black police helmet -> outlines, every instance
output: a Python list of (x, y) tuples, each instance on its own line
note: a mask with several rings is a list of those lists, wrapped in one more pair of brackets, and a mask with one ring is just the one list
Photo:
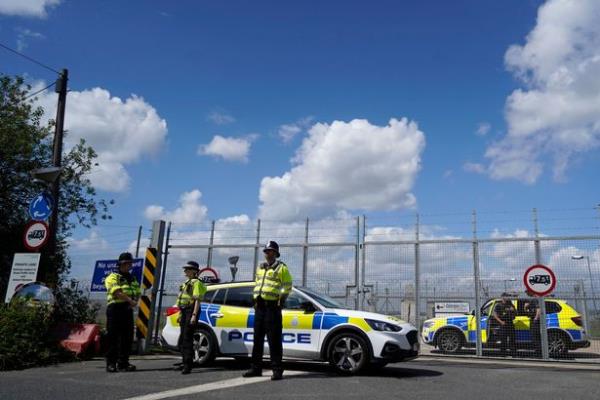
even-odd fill
[(120, 253), (117, 264), (120, 265), (127, 262), (133, 262), (134, 260), (132, 254), (128, 252)]
[(269, 250), (273, 250), (276, 254), (277, 259), (279, 256), (280, 258), (279, 247), (279, 246), (277, 242), (273, 241), (269, 241), (263, 250), (263, 252), (265, 252)]
[(198, 263), (194, 261), (188, 261), (182, 268), (187, 270), (188, 269), (195, 270), (196, 272), (199, 271), (200, 268)]

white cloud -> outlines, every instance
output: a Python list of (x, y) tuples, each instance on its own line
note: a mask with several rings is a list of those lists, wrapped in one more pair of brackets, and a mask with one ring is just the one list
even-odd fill
[(178, 207), (171, 211), (165, 211), (164, 207), (159, 205), (153, 205), (147, 206), (144, 212), (145, 217), (150, 220), (154, 220), (161, 219), (175, 223), (199, 223), (205, 221), (207, 214), (207, 207), (202, 204), (201, 200), (202, 194), (197, 188), (189, 192), (184, 192), (180, 197)]
[(284, 143), (289, 143), (295, 136), (309, 128), (311, 123), (315, 119), (311, 115), (300, 119), (293, 123), (280, 125), (278, 129), (278, 134)]
[(248, 162), (248, 157), (252, 141), (254, 140), (255, 136), (251, 136), (244, 138), (224, 137), (219, 135), (215, 135), (209, 144), (199, 145), (198, 154), (212, 156), (228, 161), (237, 161), (245, 163)]
[(470, 172), (482, 174), (486, 172), (486, 170), (485, 166), (479, 163), (465, 162), (463, 165), (463, 169), (468, 172)]
[(476, 131), (475, 132), (477, 136), (486, 136), (489, 132), (491, 129), (491, 124), (486, 122), (480, 122), (477, 127)]
[(17, 50), (20, 52), (24, 51), (28, 46), (27, 39), (45, 39), (45, 36), (38, 32), (31, 31), (30, 29), (16, 28), (17, 36)]
[(227, 113), (225, 112), (213, 111), (208, 114), (207, 119), (212, 122), (218, 125), (224, 125), (232, 123), (236, 121), (234, 117)]
[[(128, 189), (130, 178), (125, 167), (147, 155), (157, 154), (163, 147), (167, 133), (167, 122), (159, 116), (155, 108), (140, 97), (133, 95), (125, 100), (111, 95), (107, 90), (99, 88), (80, 91), (70, 91), (67, 97), (65, 128), (68, 132), (65, 137), (65, 149), (79, 142), (81, 138), (85, 139), (88, 145), (92, 146), (98, 155), (97, 161), (99, 165), (93, 169), (90, 178), (95, 187), (102, 190), (120, 192)], [(45, 108), (45, 119), (53, 119), (56, 112), (56, 93), (45, 92), (39, 95), (38, 104)], [(45, 87), (40, 82), (39, 87)]]
[(366, 120), (336, 121), (330, 124), (318, 123), (313, 126), (293, 159), (294, 167), (281, 176), (263, 178), (260, 189), (260, 218), (279, 220), (296, 220), (308, 216), (320, 217), (332, 214), (339, 210), (363, 209), (368, 210), (389, 210), (415, 206), (416, 200), (411, 191), (420, 167), (420, 157), (425, 145), (425, 137), (416, 124), (405, 119), (390, 119), (388, 126), (375, 126)]
[(512, 45), (505, 54), (506, 66), (526, 86), (514, 91), (507, 99), (505, 109), (508, 131), (505, 137), (489, 146), (484, 156), (490, 160), (489, 173), (492, 179), (515, 179), (530, 184), (535, 183), (542, 173), (545, 165), (551, 162), (554, 180), (564, 180), (566, 172), (574, 158), (585, 152), (597, 150), (600, 146), (600, 57), (600, 4), (597, 0), (548, 0), (538, 11), (537, 24), (527, 36), (525, 45)]
[(90, 252), (94, 254), (104, 251), (110, 248), (109, 243), (94, 230), (92, 230), (87, 238), (78, 239), (70, 238), (68, 240), (70, 250), (84, 252)]
[(29, 17), (46, 18), (48, 10), (60, 4), (62, 0), (0, 0), (0, 14)]

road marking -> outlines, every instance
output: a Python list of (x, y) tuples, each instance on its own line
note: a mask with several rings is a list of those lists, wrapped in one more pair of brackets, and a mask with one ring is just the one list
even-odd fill
[[(171, 390), (170, 390), (133, 397), (128, 398), (123, 400), (158, 400), (175, 397), (229, 388), (251, 384), (262, 382), (270, 380), (270, 376), (263, 376), (261, 377), (247, 378), (239, 377), (231, 379), (197, 385)], [(289, 376), (306, 374), (308, 372), (298, 371), (286, 371), (283, 377)]]

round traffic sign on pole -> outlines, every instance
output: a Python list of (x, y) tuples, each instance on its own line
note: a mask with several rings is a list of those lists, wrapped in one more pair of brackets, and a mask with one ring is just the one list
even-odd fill
[(529, 292), (539, 297), (546, 296), (554, 291), (556, 284), (556, 277), (551, 269), (544, 265), (538, 264), (532, 266), (527, 269), (524, 275), (523, 280), (525, 286)]
[(32, 251), (37, 250), (45, 245), (49, 239), (49, 227), (45, 222), (41, 221), (31, 221), (26, 225), (24, 233), (23, 242), (26, 248)]
[(29, 205), (29, 214), (32, 220), (39, 221), (44, 221), (48, 219), (51, 215), (53, 207), (54, 200), (50, 194), (45, 192), (42, 192), (32, 199)]

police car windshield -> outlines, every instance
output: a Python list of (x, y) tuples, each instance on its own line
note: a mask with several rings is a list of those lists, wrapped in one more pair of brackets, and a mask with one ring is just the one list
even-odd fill
[(309, 296), (315, 300), (323, 306), (327, 308), (348, 309), (348, 307), (342, 305), (332, 298), (326, 295), (318, 293), (312, 290), (305, 288), (297, 288), (301, 291)]

